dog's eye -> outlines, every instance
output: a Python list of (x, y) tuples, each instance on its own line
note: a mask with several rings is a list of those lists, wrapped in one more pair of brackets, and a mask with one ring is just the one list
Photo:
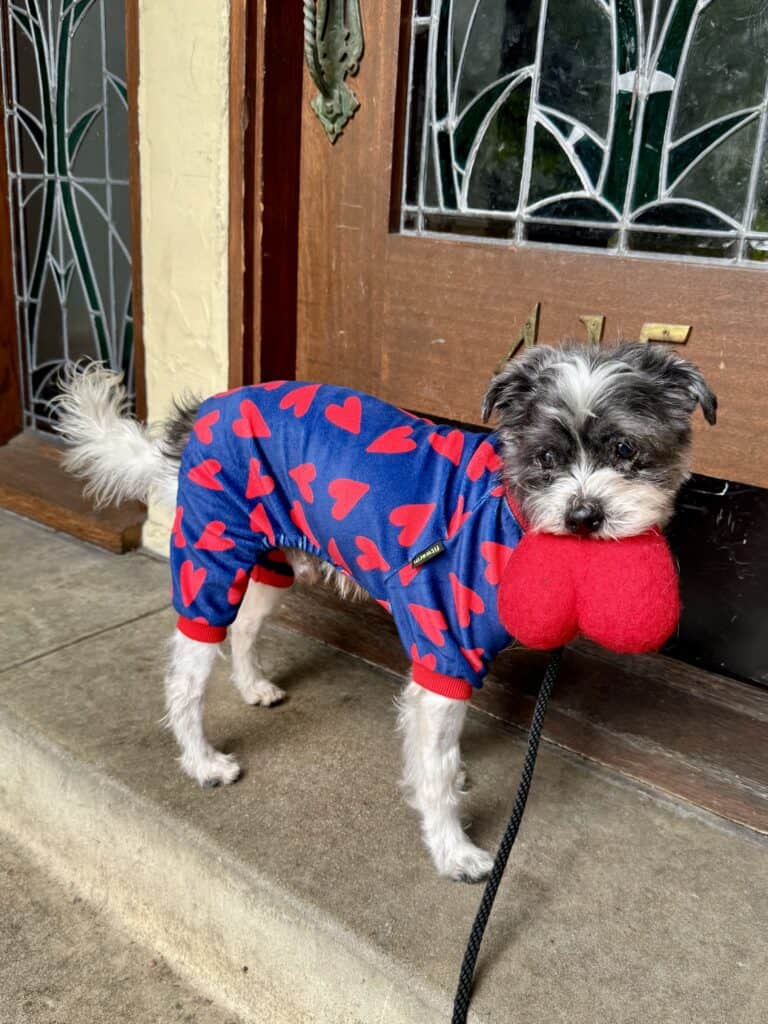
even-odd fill
[(619, 459), (626, 461), (632, 459), (637, 453), (637, 448), (632, 442), (626, 439), (621, 439), (616, 445), (616, 453)]
[(538, 454), (538, 462), (543, 469), (552, 469), (555, 465), (556, 460), (553, 451), (549, 450), (541, 450)]

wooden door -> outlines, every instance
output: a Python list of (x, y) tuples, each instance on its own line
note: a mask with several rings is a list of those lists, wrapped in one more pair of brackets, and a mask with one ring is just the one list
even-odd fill
[(328, 380), (368, 390), (399, 405), (468, 422), (477, 421), (484, 385), (536, 302), (541, 302), (540, 341), (584, 336), (581, 315), (605, 316), (605, 342), (636, 337), (647, 321), (693, 325), (684, 353), (704, 370), (720, 399), (721, 419), (715, 431), (696, 423), (695, 468), (701, 473), (768, 487), (765, 312), (768, 298), (768, 266), (761, 262), (768, 245), (765, 47), (768, 31), (759, 0), (703, 5), (688, 0), (621, 3), (604, 0), (405, 0), (401, 3), (361, 3), (366, 47), (358, 76), (347, 80), (361, 106), (332, 146), (310, 104), (318, 89), (305, 74), (302, 133), (296, 376)]

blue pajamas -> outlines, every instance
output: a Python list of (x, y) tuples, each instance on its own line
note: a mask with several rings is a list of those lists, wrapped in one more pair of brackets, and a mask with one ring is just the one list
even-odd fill
[(372, 397), (339, 387), (290, 381), (248, 387), (212, 397), (202, 405), (182, 459), (171, 549), (174, 606), (179, 614), (178, 629), (196, 640), (219, 642), (234, 619), (250, 578), (276, 586), (290, 586), (294, 575), (279, 548), (297, 548), (319, 556), (353, 578), (393, 615), (402, 643), (411, 656), (415, 681), (445, 696), (467, 698), (482, 681), (491, 660), (510, 640), (497, 613), (497, 587), (506, 559), (523, 535), (498, 474), (501, 463), (495, 436), (431, 424)]

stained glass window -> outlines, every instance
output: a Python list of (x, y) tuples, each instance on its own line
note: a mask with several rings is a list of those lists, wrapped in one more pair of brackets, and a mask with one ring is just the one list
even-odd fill
[(12, 221), (18, 328), (21, 349), (26, 426), (46, 429), (50, 424), (47, 402), (55, 393), (57, 373), (63, 361), (84, 356), (101, 360), (132, 378), (133, 360), (127, 110), (125, 74), (125, 0), (10, 0), (2, 5), (2, 51), (10, 200)]
[(618, 253), (662, 254), (749, 263), (768, 259), (768, 152), (766, 145), (768, 62), (768, 2), (764, 0), (434, 0), (413, 4), (401, 230), (410, 233), (447, 233), (534, 243), (595, 247)]

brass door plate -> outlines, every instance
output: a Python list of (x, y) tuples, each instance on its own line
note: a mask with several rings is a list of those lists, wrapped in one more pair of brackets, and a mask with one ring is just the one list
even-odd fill
[(642, 343), (655, 342), (662, 342), (674, 344), (686, 344), (691, 334), (692, 326), (683, 324), (647, 323), (642, 325), (638, 340)]

